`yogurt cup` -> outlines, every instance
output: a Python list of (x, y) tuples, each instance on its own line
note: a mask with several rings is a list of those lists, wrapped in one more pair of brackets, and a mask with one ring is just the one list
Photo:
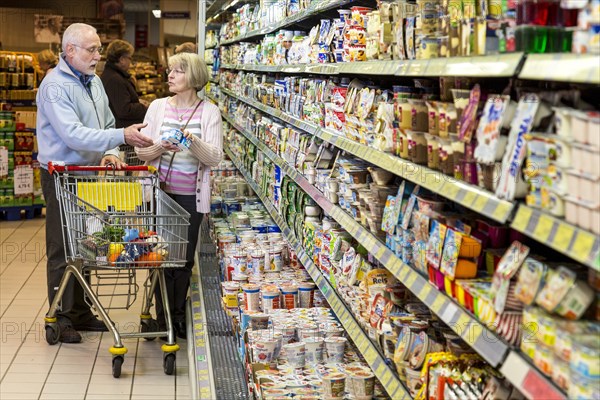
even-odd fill
[(279, 309), (281, 304), (280, 303), (280, 291), (275, 287), (270, 286), (267, 288), (263, 288), (261, 292), (262, 298), (262, 305), (263, 311), (268, 313), (275, 309)]
[(346, 383), (346, 375), (342, 373), (330, 373), (330, 374), (323, 376), (322, 395), (327, 399), (342, 399), (344, 395)]
[(350, 384), (352, 388), (352, 393), (355, 398), (371, 398), (374, 394), (375, 378), (374, 374), (369, 371), (359, 371), (353, 373), (348, 376)]
[(324, 340), (320, 338), (305, 338), (303, 341), (306, 351), (306, 363), (313, 366), (317, 365), (323, 362), (324, 358)]
[(314, 293), (316, 285), (312, 282), (302, 282), (298, 284), (299, 308), (311, 308), (313, 305), (314, 297)]
[(343, 363), (347, 339), (343, 337), (332, 337), (324, 339), (326, 354), (327, 356), (325, 361), (328, 363)]
[(290, 366), (295, 369), (299, 369), (304, 368), (305, 364), (305, 357), (306, 351), (304, 342), (297, 342), (295, 343), (289, 343), (283, 345), (283, 349), (285, 356), (285, 358)]
[(273, 339), (259, 339), (252, 345), (252, 353), (254, 362), (266, 363), (270, 363), (275, 359), (275, 355), (278, 345), (278, 341)]
[(260, 295), (260, 290), (258, 286), (254, 284), (247, 283), (247, 284), (242, 285), (242, 289), (244, 293), (245, 310), (250, 311), (260, 311), (259, 303)]
[(298, 287), (293, 285), (282, 286), (281, 290), (283, 299), (283, 304), (282, 302), (283, 308), (290, 310), (297, 307), (298, 300)]

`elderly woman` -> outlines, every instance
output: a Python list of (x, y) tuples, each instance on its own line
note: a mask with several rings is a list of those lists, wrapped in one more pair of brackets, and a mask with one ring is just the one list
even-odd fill
[(117, 128), (128, 126), (135, 123), (140, 123), (144, 118), (147, 108), (145, 104), (141, 103), (136, 91), (135, 86), (128, 71), (131, 65), (134, 48), (130, 43), (122, 40), (114, 40), (108, 45), (106, 56), (107, 60), (104, 71), (101, 76), (102, 83), (109, 99), (110, 108), (115, 118)]
[(56, 54), (49, 49), (45, 49), (37, 54), (38, 65), (43, 73), (42, 79), (55, 68), (58, 63), (58, 58)]
[[(158, 169), (161, 182), (165, 183), (164, 190), (191, 215), (188, 235), (189, 243), (186, 254), (186, 268), (165, 270), (170, 310), (177, 336), (181, 338), (186, 338), (185, 313), (185, 306), (199, 233), (200, 225), (204, 214), (210, 212), (210, 168), (219, 164), (223, 156), (222, 120), (220, 112), (217, 106), (200, 98), (197, 93), (207, 84), (209, 76), (206, 65), (200, 55), (189, 53), (179, 53), (169, 58), (168, 86), (173, 96), (156, 100), (150, 105), (144, 121), (148, 126), (142, 131), (156, 142), (153, 147), (136, 149), (139, 158)], [(189, 148), (181, 151), (176, 147), (160, 140), (163, 134), (174, 129), (181, 130), (190, 142)], [(161, 330), (163, 330), (165, 322), (159, 290), (156, 294), (157, 319)]]

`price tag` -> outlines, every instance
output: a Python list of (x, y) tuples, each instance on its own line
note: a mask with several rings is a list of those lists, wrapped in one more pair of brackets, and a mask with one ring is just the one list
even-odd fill
[(418, 297), (423, 301), (424, 301), (429, 294), (432, 290), (432, 289), (431, 285), (427, 284), (425, 284), (422, 289), (419, 293)]
[(555, 248), (563, 252), (564, 252), (568, 249), (572, 239), (575, 232), (575, 228), (567, 224), (561, 223), (557, 229), (553, 240), (553, 244)]
[(444, 305), (444, 296), (440, 295), (437, 295), (432, 305), (431, 304), (431, 309), (437, 314), (439, 314), (441, 312), (442, 308)]
[(544, 214), (541, 214), (539, 218), (535, 229), (533, 235), (538, 241), (545, 242), (548, 238), (552, 229), (554, 222), (551, 217)]
[(444, 185), (443, 189), (444, 196), (452, 200), (455, 200), (459, 192), (460, 188), (456, 185), (452, 183), (448, 183)]
[(411, 271), (408, 275), (404, 283), (406, 287), (407, 286), (410, 289), (414, 283), (415, 283), (417, 278), (417, 274), (413, 271)]
[(520, 206), (517, 213), (515, 218), (512, 224), (512, 228), (518, 231), (523, 232), (526, 230), (533, 212), (532, 209), (524, 206)]
[(481, 212), (483, 211), (487, 204), (487, 200), (488, 200), (485, 196), (481, 195), (478, 195), (473, 205), (473, 209), (476, 211)]
[(474, 192), (468, 191), (467, 191), (465, 195), (463, 201), (462, 199), (461, 204), (468, 207), (472, 205), (475, 199), (476, 195)]
[[(582, 260), (588, 260), (590, 253), (592, 250), (594, 245), (595, 239), (594, 235), (584, 231), (580, 231), (577, 235), (573, 245), (572, 250), (576, 257)], [(15, 173), (15, 181), (16, 179), (16, 171)]]
[(511, 205), (504, 203), (502, 203), (498, 204), (491, 217), (497, 221), (504, 222), (509, 214), (511, 209), (512, 209)]
[(365, 358), (371, 365), (377, 358), (377, 353), (372, 346), (371, 347), (370, 345), (365, 354)]
[(5, 147), (0, 147), (0, 177), (4, 177), (8, 176), (9, 171), (8, 170), (8, 149)]
[(386, 370), (386, 365), (383, 363), (379, 363), (375, 370), (375, 373), (378, 377), (383, 375)]
[(33, 194), (33, 168), (29, 165), (22, 165), (20, 166), (16, 166), (14, 172), (14, 194), (18, 195)]

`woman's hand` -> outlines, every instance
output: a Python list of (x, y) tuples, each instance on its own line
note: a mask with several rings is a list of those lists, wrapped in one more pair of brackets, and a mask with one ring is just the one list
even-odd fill
[(167, 151), (177, 152), (181, 151), (178, 147), (178, 146), (169, 142), (165, 141), (161, 141), (161, 145), (164, 150)]
[(191, 144), (194, 141), (195, 137), (193, 134), (186, 130), (186, 131), (183, 132), (184, 137), (190, 141)]

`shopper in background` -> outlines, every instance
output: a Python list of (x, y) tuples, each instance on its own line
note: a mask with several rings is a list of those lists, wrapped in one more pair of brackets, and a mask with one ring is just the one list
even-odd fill
[(38, 64), (41, 70), (42, 74), (40, 81), (53, 70), (56, 66), (58, 62), (58, 58), (50, 49), (45, 49), (38, 53), (37, 52), (37, 56)]
[[(222, 122), (220, 112), (217, 106), (199, 98), (197, 92), (205, 86), (209, 77), (206, 65), (200, 55), (188, 53), (179, 53), (169, 58), (168, 86), (174, 96), (156, 100), (150, 106), (144, 121), (149, 125), (141, 131), (154, 139), (154, 146), (136, 149), (139, 158), (158, 168), (161, 181), (165, 183), (165, 191), (191, 215), (188, 234), (189, 242), (187, 250), (185, 268), (165, 270), (169, 303), (171, 313), (177, 336), (181, 338), (186, 338), (185, 315), (185, 306), (199, 233), (199, 229), (204, 213), (210, 212), (210, 168), (219, 164), (223, 156)], [(185, 135), (191, 142), (189, 150), (178, 151), (176, 147), (160, 140), (162, 135), (173, 129), (183, 130)], [(157, 317), (161, 331), (165, 329), (165, 318), (159, 289), (155, 292)]]
[(192, 53), (197, 54), (197, 46), (195, 43), (191, 42), (184, 42), (176, 47), (175, 50), (175, 54), (184, 53)]
[[(56, 69), (42, 81), (37, 94), (37, 138), (39, 146), (38, 158), (41, 168), (42, 189), (46, 203), (46, 241), (48, 300), (52, 303), (66, 267), (66, 262), (59, 205), (57, 200), (54, 180), (47, 170), (48, 161), (60, 161), (75, 165), (104, 165), (111, 163), (120, 168), (125, 165), (118, 157), (117, 145), (125, 143), (143, 148), (152, 145), (152, 141), (139, 131), (145, 124), (135, 124), (123, 129), (114, 128), (115, 121), (109, 107), (108, 99), (99, 78), (95, 74), (96, 66), (101, 57), (102, 46), (95, 28), (86, 24), (74, 23), (65, 30), (62, 40), (62, 52)], [(81, 286), (72, 278), (62, 297), (61, 307), (57, 315), (60, 328), (60, 342), (75, 343), (82, 341), (77, 330), (106, 331), (106, 325), (94, 316), (85, 301)]]
[(109, 100), (110, 109), (115, 117), (115, 127), (120, 128), (143, 121), (147, 109), (147, 105), (141, 102), (137, 94), (135, 86), (128, 71), (131, 65), (134, 48), (130, 43), (122, 40), (114, 40), (108, 45), (106, 56), (107, 61), (103, 72), (101, 76), (101, 80)]

